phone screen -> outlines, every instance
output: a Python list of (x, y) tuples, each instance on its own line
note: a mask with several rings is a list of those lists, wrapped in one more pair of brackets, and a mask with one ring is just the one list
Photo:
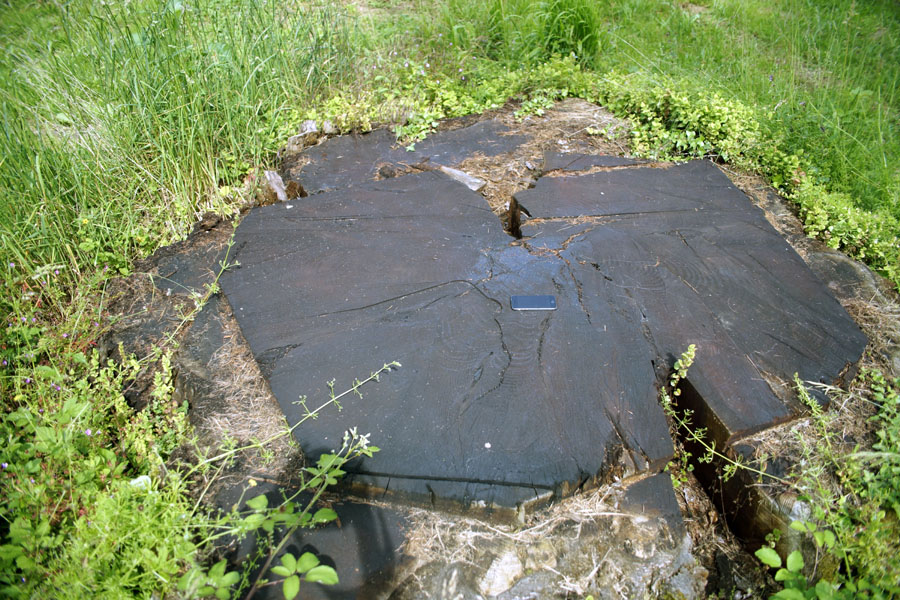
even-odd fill
[(510, 305), (513, 310), (556, 310), (557, 306), (555, 296), (551, 295), (517, 295), (510, 297)]

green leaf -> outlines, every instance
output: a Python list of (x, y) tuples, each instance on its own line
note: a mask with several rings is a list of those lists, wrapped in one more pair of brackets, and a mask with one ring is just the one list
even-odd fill
[(797, 550), (795, 550), (789, 554), (786, 561), (787, 569), (794, 573), (799, 573), (803, 569), (804, 565), (804, 561), (801, 552)]
[(294, 571), (283, 566), (278, 565), (271, 568), (271, 572), (281, 577), (288, 577), (292, 575)]
[(314, 582), (326, 585), (333, 585), (338, 583), (338, 577), (336, 572), (332, 567), (325, 565), (319, 565), (307, 572), (305, 579), (310, 582)]
[(227, 600), (230, 596), (230, 591), (226, 588), (220, 588), (216, 590), (214, 596), (219, 600)]
[(784, 589), (771, 596), (772, 599), (783, 600), (805, 600), (805, 596), (801, 591), (794, 589)]
[(209, 574), (209, 578), (217, 581), (223, 577), (225, 570), (227, 560), (223, 559), (218, 562), (210, 569)]
[(234, 571), (230, 571), (221, 579), (220, 585), (224, 587), (229, 587), (235, 584), (240, 580), (240, 576), (238, 572)]
[(255, 529), (261, 526), (265, 519), (265, 515), (260, 513), (253, 513), (241, 520), (242, 521), (238, 523), (249, 529)]
[(286, 579), (283, 584), (283, 593), (285, 600), (293, 600), (299, 592), (300, 580), (298, 575), (293, 575)]
[(7, 560), (11, 560), (23, 554), (24, 552), (21, 546), (15, 545), (10, 545), (8, 544), (0, 546), (0, 559)]
[(775, 550), (769, 547), (763, 547), (755, 552), (755, 556), (766, 565), (772, 568), (779, 568), (782, 564), (781, 558)]
[(268, 498), (264, 495), (259, 495), (247, 501), (247, 506), (252, 509), (258, 511), (264, 509), (268, 506)]
[(178, 579), (177, 589), (180, 591), (186, 591), (191, 584), (191, 580), (195, 577), (195, 573), (194, 569), (191, 569)]
[(39, 365), (34, 368), (35, 374), (43, 378), (49, 379), (55, 382), (58, 382), (62, 380), (62, 376), (58, 370), (52, 367), (45, 365)]
[(795, 577), (793, 573), (788, 570), (784, 568), (779, 568), (774, 577), (775, 581), (782, 582), (791, 580)]
[(835, 591), (833, 585), (829, 582), (825, 580), (820, 580), (815, 587), (816, 594), (819, 600), (832, 600), (835, 596)]
[(296, 564), (296, 571), (300, 573), (305, 573), (316, 566), (320, 563), (319, 559), (313, 554), (309, 552), (302, 554)]
[(327, 508), (322, 508), (314, 514), (312, 519), (314, 523), (324, 523), (332, 521), (337, 519), (337, 513), (333, 509)]
[(800, 520), (795, 521), (791, 521), (790, 528), (803, 533), (816, 531), (817, 528), (815, 524)]
[(292, 553), (285, 553), (281, 558), (281, 562), (284, 567), (290, 571), (288, 575), (292, 574), (297, 571), (297, 561)]

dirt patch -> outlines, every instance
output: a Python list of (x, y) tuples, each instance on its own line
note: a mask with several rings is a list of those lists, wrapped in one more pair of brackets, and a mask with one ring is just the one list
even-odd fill
[[(496, 215), (504, 215), (514, 194), (533, 186), (537, 178), (543, 175), (544, 154), (548, 149), (567, 153), (604, 154), (621, 155), (627, 153), (627, 137), (630, 127), (626, 121), (616, 118), (604, 108), (580, 99), (566, 99), (541, 115), (530, 115), (520, 119), (515, 116), (514, 105), (492, 115), (509, 127), (509, 135), (523, 135), (529, 140), (519, 147), (515, 153), (491, 157), (475, 156), (464, 161), (456, 167), (487, 182), (482, 194)], [(460, 122), (460, 127), (472, 124)]]

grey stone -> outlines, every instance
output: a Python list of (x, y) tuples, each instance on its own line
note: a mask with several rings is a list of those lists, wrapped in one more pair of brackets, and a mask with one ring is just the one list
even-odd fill
[(272, 204), (276, 202), (287, 202), (288, 198), (284, 183), (280, 175), (275, 171), (267, 170), (263, 172), (263, 182), (261, 192), (260, 205), (265, 205)]
[(314, 144), (319, 140), (319, 132), (315, 120), (306, 120), (301, 124), (299, 132), (295, 135), (290, 137), (287, 142), (286, 151), (289, 153), (295, 153), (299, 152), (305, 148)]
[(493, 560), (479, 583), (479, 592), (487, 596), (495, 596), (509, 589), (522, 575), (524, 571), (522, 563), (514, 549), (508, 549)]
[(877, 276), (865, 265), (838, 251), (812, 251), (807, 253), (806, 261), (812, 271), (839, 297), (845, 299), (857, 299), (868, 301), (882, 297)]
[(440, 166), (439, 170), (453, 179), (464, 185), (474, 192), (479, 192), (486, 186), (486, 181), (470, 175), (460, 170), (451, 168), (450, 167)]

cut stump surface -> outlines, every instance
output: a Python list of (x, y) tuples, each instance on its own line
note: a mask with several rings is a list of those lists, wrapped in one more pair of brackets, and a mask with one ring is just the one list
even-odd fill
[[(658, 471), (672, 456), (673, 446), (658, 398), (658, 386), (678, 355), (693, 343), (699, 347), (685, 396), (723, 444), (791, 418), (796, 411), (789, 386), (795, 372), (803, 379), (835, 384), (853, 370), (867, 342), (857, 325), (744, 194), (710, 162), (698, 161), (663, 168), (624, 160), (554, 156), (547, 159), (562, 175), (539, 177), (536, 186), (515, 196), (533, 218), (522, 223), (522, 240), (509, 237), (483, 197), (434, 169), (378, 181), (379, 165), (423, 163), (453, 167), (475, 153), (504, 153), (522, 141), (491, 122), (436, 135), (407, 159), (384, 133), (329, 140), (311, 149), (285, 171), (313, 195), (252, 210), (237, 228), (233, 258), (241, 265), (223, 274), (221, 284), (253, 353), (291, 425), (305, 414), (299, 397), (328, 398), (328, 380), (337, 379), (338, 389), (396, 359), (403, 367), (342, 401), (343, 411), (303, 423), (294, 433), (308, 457), (339, 448), (344, 430), (355, 426), (383, 450), (349, 468), (355, 486), (441, 506), (525, 507), (616, 476)], [(511, 295), (554, 295), (555, 311), (512, 311)]]

